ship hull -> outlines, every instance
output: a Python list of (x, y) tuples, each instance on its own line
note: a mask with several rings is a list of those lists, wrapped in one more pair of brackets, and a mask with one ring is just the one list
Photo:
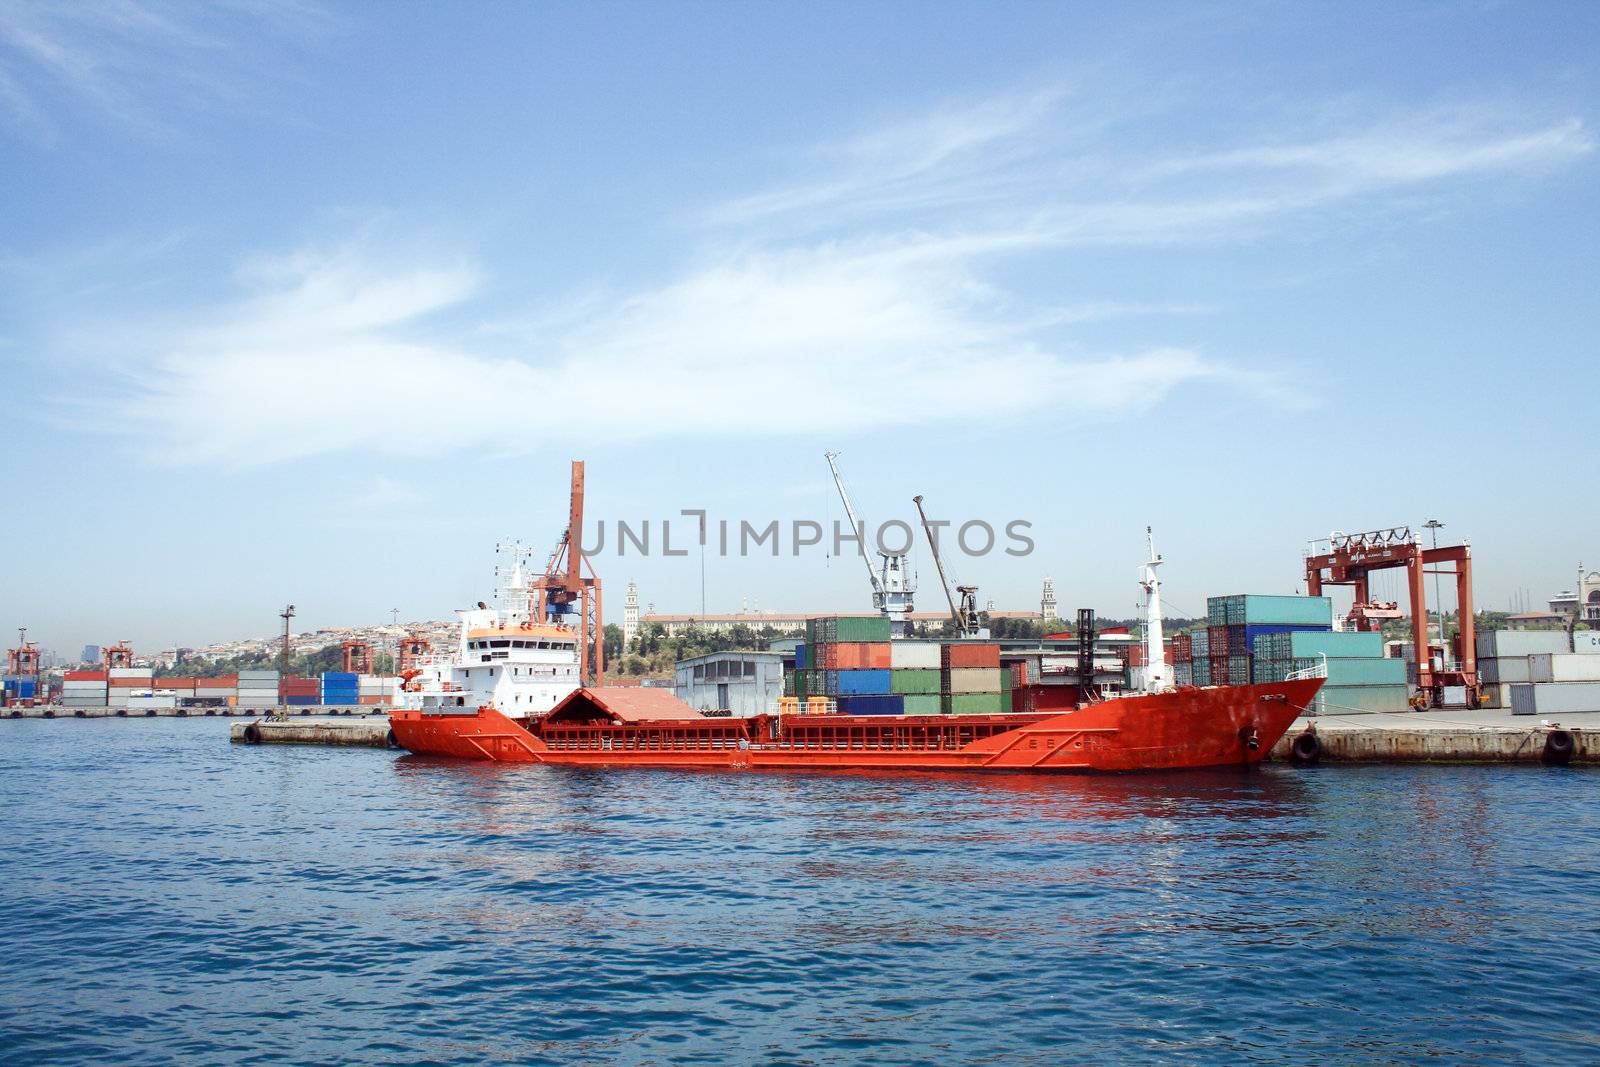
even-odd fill
[(414, 753), (452, 758), (597, 767), (654, 767), (692, 769), (1064, 772), (1120, 772), (1248, 765), (1263, 759), (1315, 696), (1321, 679), (1234, 687), (1196, 688), (1112, 700), (1065, 712), (982, 716), (764, 716), (751, 719), (696, 719), (591, 725), (518, 723), (490, 707), (457, 716), (400, 711), (390, 718), (398, 745)]

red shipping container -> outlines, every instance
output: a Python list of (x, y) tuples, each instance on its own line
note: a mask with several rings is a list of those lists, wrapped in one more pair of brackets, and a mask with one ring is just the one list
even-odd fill
[(238, 676), (234, 675), (201, 677), (195, 678), (196, 688), (232, 688), (237, 687)]
[(156, 689), (191, 692), (196, 688), (194, 679), (190, 677), (158, 677), (151, 683), (150, 688)]
[(64, 673), (64, 681), (106, 681), (108, 676), (105, 671), (77, 671)]
[(941, 657), (943, 666), (949, 668), (998, 668), (1000, 664), (1000, 649), (998, 644), (946, 644), (941, 646)]

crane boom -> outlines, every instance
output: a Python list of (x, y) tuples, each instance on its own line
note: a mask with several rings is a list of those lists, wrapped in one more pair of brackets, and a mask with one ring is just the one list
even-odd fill
[(857, 536), (859, 554), (867, 568), (870, 582), (874, 595), (874, 599), (881, 604), (884, 596), (884, 588), (879, 577), (873, 568), (865, 546), (865, 533), (855, 514), (841, 474), (835, 462), (838, 453), (828, 451), (825, 455), (852, 529)]
[(946, 593), (952, 617), (959, 631), (966, 633), (967, 625), (944, 570), (935, 539), (931, 530), (922, 505), (923, 497), (917, 494), (913, 499), (932, 553), (941, 584)]

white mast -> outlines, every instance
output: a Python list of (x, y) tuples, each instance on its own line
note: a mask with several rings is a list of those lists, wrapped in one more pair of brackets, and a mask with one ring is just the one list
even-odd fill
[(1164, 656), (1164, 639), (1159, 577), (1157, 571), (1163, 560), (1154, 550), (1152, 529), (1147, 526), (1147, 544), (1150, 558), (1142, 568), (1140, 584), (1147, 596), (1147, 616), (1145, 640), (1145, 691), (1152, 693), (1170, 688), (1171, 682)]

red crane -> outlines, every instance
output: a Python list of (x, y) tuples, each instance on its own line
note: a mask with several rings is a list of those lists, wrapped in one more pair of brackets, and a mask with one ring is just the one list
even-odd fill
[(369, 642), (360, 640), (349, 640), (342, 643), (341, 650), (342, 671), (346, 673), (364, 674), (369, 675), (373, 674), (374, 659), (372, 646)]
[(579, 634), (580, 678), (585, 684), (602, 685), (604, 664), (603, 623), (601, 605), (601, 583), (582, 548), (584, 492), (584, 461), (576, 460), (571, 463), (571, 482), (569, 524), (548, 562), (546, 572), (535, 584), (533, 591), (533, 618), (538, 622), (568, 625), (567, 616), (577, 612), (576, 628)]
[[(1327, 541), (1328, 551), (1306, 557), (1307, 594), (1319, 597), (1325, 585), (1352, 585), (1355, 599), (1349, 618), (1359, 631), (1378, 632), (1382, 619), (1402, 617), (1396, 605), (1372, 602), (1369, 578), (1373, 571), (1405, 568), (1420, 698), (1429, 706), (1441, 706), (1445, 686), (1465, 686), (1469, 706), (1477, 706), (1479, 695), (1476, 665), (1470, 546), (1465, 545), (1425, 548), (1408, 526), (1351, 535), (1335, 534)], [(1456, 667), (1435, 666), (1428, 647), (1428, 615), (1423, 578), (1425, 574), (1441, 574), (1455, 578), (1459, 628)], [(1427, 565), (1451, 563), (1454, 569), (1429, 571)]]

